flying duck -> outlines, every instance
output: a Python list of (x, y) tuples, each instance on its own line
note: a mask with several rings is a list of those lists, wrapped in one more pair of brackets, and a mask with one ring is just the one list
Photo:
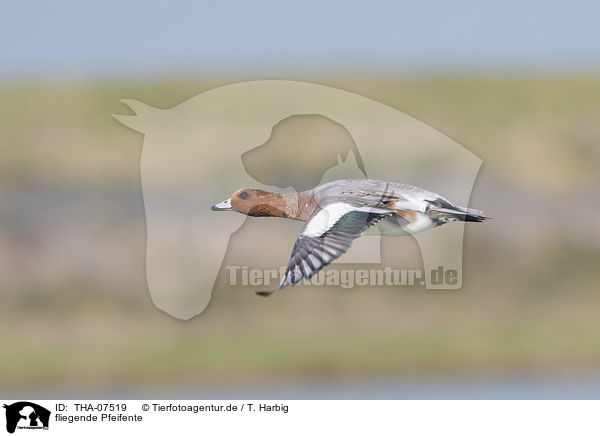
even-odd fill
[(304, 278), (309, 279), (324, 267), (338, 258), (349, 249), (353, 241), (370, 228), (378, 229), (382, 234), (395, 236), (412, 234), (455, 221), (480, 222), (488, 219), (482, 211), (456, 206), (442, 196), (411, 185), (375, 180), (358, 179), (333, 181), (299, 193), (273, 193), (257, 189), (244, 188), (237, 191), (228, 199), (210, 208), (215, 211), (234, 211), (254, 217), (278, 217), (306, 221), (296, 241), (285, 273), (278, 287), (274, 291), (256, 292), (260, 295), (267, 296), (289, 285), (295, 285)]

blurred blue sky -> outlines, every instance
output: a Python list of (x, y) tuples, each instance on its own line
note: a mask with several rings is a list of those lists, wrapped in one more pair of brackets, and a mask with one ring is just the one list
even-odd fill
[(99, 77), (181, 75), (195, 75), (243, 71), (256, 73), (343, 71), (376, 71), (380, 72), (513, 71), (533, 70), (556, 71), (597, 69), (600, 65), (600, 32), (598, 28), (600, 9), (599, 3), (575, 1), (555, 2), (506, 0), (492, 4), (478, 1), (344, 2), (328, 2), (305, 0), (299, 2), (253, 1), (249, 2), (121, 1), (84, 2), (72, 0), (57, 0), (50, 2), (18, 1), (4, 2), (0, 19), (0, 79), (60, 77)]

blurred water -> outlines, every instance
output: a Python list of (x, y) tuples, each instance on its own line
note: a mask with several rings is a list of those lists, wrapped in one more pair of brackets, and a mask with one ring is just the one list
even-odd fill
[[(18, 393), (21, 397), (47, 399), (66, 398), (121, 399), (172, 399), (225, 400), (256, 399), (291, 400), (410, 400), (445, 399), (462, 400), (473, 399), (494, 400), (523, 399), (538, 400), (561, 399), (600, 399), (600, 375), (587, 375), (578, 377), (524, 376), (515, 377), (481, 377), (444, 378), (436, 377), (414, 380), (392, 380), (337, 382), (329, 382), (316, 380), (304, 383), (280, 384), (220, 388), (210, 387), (185, 387), (169, 389), (149, 389), (114, 391), (74, 392), (62, 391), (44, 392)], [(11, 398), (16, 394), (9, 392), (0, 392), (0, 397)]]

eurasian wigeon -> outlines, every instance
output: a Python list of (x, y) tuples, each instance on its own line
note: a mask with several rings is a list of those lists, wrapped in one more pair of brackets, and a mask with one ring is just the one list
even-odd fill
[(375, 180), (358, 179), (354, 180), (339, 180), (321, 185), (310, 190), (298, 193), (273, 193), (257, 189), (240, 189), (224, 202), (212, 206), (211, 210), (220, 211), (233, 210), (250, 216), (287, 218), (306, 221), (295, 244), (285, 273), (279, 285), (274, 291), (256, 293), (266, 296), (289, 285), (294, 285), (304, 278), (308, 279), (324, 267), (339, 257), (349, 249), (353, 241), (371, 227), (377, 228), (384, 235), (403, 235), (412, 234), (455, 221), (480, 222), (488, 218), (480, 211), (456, 206), (442, 196), (411, 185)]

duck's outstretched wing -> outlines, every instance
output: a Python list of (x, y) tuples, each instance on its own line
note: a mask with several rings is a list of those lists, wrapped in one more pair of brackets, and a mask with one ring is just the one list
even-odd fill
[(308, 279), (324, 267), (338, 258), (349, 249), (354, 239), (358, 238), (367, 229), (383, 219), (394, 216), (394, 212), (389, 210), (370, 207), (358, 207), (342, 202), (337, 202), (317, 209), (308, 220), (295, 243), (287, 269), (277, 289), (273, 291), (260, 292), (256, 294), (267, 296), (278, 290), (290, 285), (294, 285), (304, 278)]

